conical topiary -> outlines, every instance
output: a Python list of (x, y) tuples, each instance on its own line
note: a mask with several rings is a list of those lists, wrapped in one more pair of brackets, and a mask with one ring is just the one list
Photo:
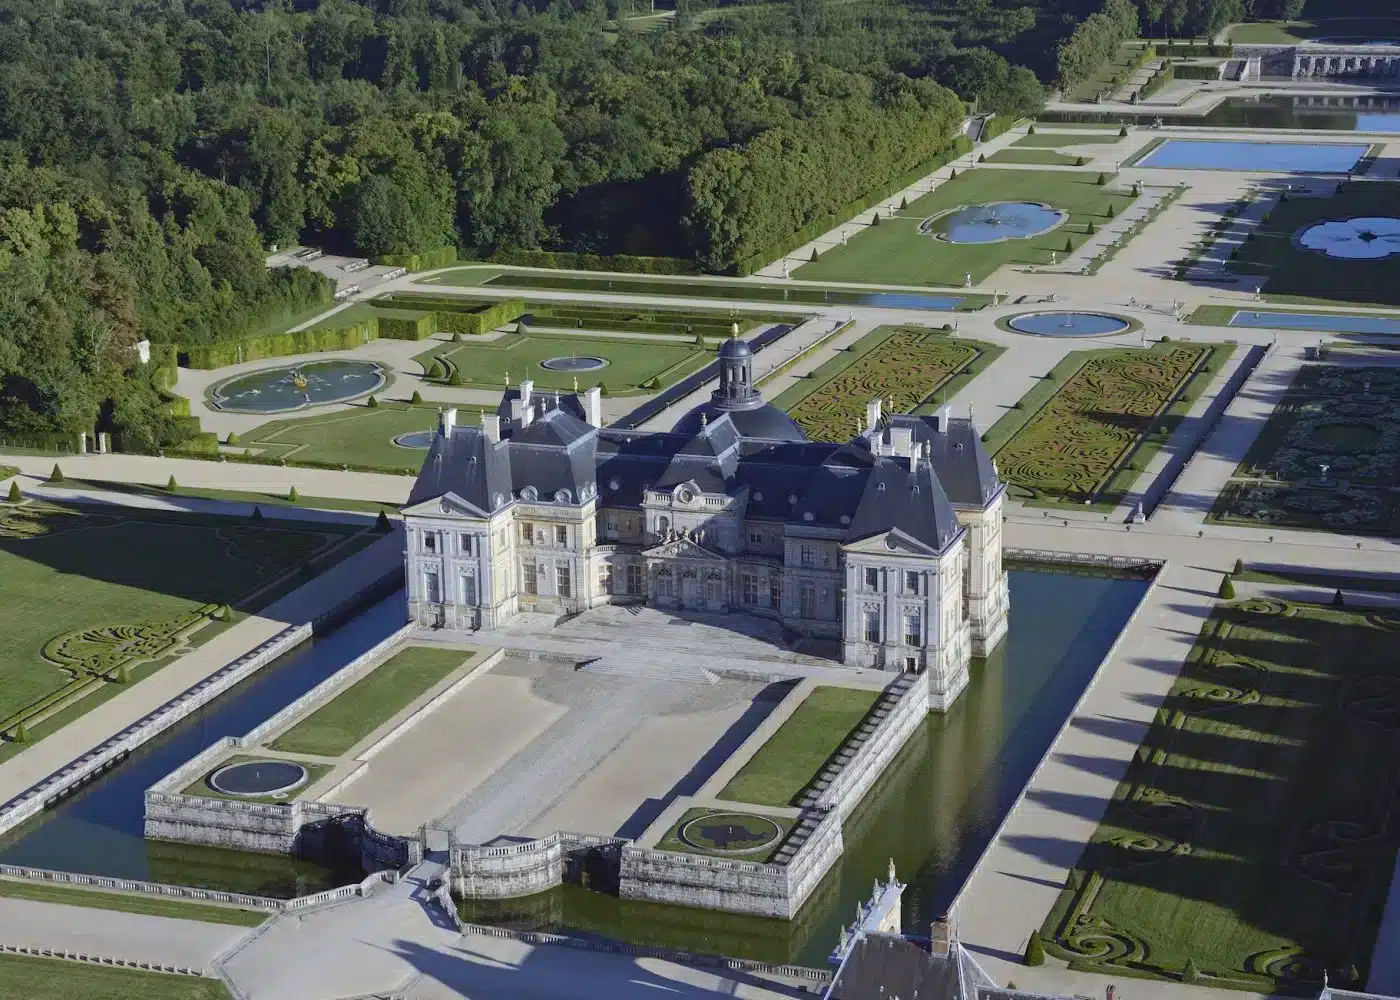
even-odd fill
[(1245, 568), (1242, 559), (1238, 558), (1234, 562), (1233, 573), (1236, 575), (1242, 574)]
[(376, 529), (381, 532), (388, 532), (392, 528), (386, 513), (381, 509), (376, 519)]
[(985, 153), (979, 154), (977, 162), (981, 163), (985, 163), (986, 161)]
[(1108, 179), (1106, 174), (1100, 173), (1098, 176), (1096, 183), (1100, 186), (1106, 185)]
[(1027, 134), (1030, 135), (1036, 134), (1036, 129), (1034, 124), (1029, 125), (1027, 130)]
[(239, 444), (239, 438), (236, 432), (228, 432), (226, 439), (226, 444), (231, 446)]
[(1113, 204), (1110, 202), (1107, 207), (1106, 212), (1106, 216), (1109, 218), (1114, 218), (1116, 214), (1116, 211)]
[(1065, 243), (1064, 252), (1068, 254), (1073, 252), (1074, 246), (1071, 238), (1067, 238)]
[(950, 168), (950, 179), (956, 179), (958, 175), (957, 174), (956, 168)]
[(1232, 580), (1229, 574), (1225, 574), (1222, 580), (1218, 593), (1219, 598), (1223, 600), (1235, 600), (1235, 591)]
[(174, 492), (178, 489), (178, 484), (175, 476), (171, 474), (166, 485), (167, 491)]
[(1332, 600), (1332, 605), (1336, 607), (1340, 607), (1344, 606), (1344, 599), (1342, 591), (1339, 588), (1335, 590)]
[(1091, 220), (1086, 227), (1086, 231), (1088, 235), (1093, 235), (1097, 233), (1097, 227)]
[(871, 227), (880, 225), (880, 217), (877, 212), (877, 214), (873, 215), (871, 221)]
[(908, 206), (907, 202), (907, 198), (903, 197), (902, 196), (899, 208), (901, 211), (906, 210)]
[(1025, 950), (1024, 961), (1027, 966), (1040, 966), (1044, 964), (1045, 958), (1042, 941), (1038, 932), (1033, 932), (1029, 938)]
[(523, 320), (517, 323), (515, 330), (516, 333), (523, 335), (528, 333), (528, 328)]
[(1193, 958), (1188, 958), (1183, 968), (1182, 981), (1187, 984), (1194, 984), (1200, 981), (1200, 972)]
[(1124, 126), (1120, 127), (1119, 136), (1121, 138), (1128, 136), (1128, 130), (1125, 124)]
[(380, 405), (377, 396), (371, 395), (367, 401), (367, 406), (370, 408), (376, 408)]
[(14, 731), (14, 742), (28, 742), (30, 734), (28, 725), (24, 720), (20, 720), (17, 724)]
[(299, 496), (297, 487), (293, 486), (289, 488), (287, 495), (287, 499), (291, 502), (295, 503), (299, 501)]
[(10, 503), (20, 503), (22, 500), (22, 494), (17, 480), (12, 480), (9, 488), (8, 499)]
[(259, 506), (255, 505), (250, 516), (254, 520), (263, 520), (263, 514)]
[(65, 476), (60, 466), (56, 463), (53, 467), (49, 478), (49, 482), (54, 483), (61, 483), (65, 481)]
[(414, 404), (419, 404), (423, 402), (421, 391), (415, 390), (411, 397), (410, 402)]
[(810, 259), (813, 263), (814, 262), (818, 261), (820, 254), (818, 248), (814, 247), (811, 252)]
[(448, 385), (457, 386), (463, 385), (465, 380), (460, 369), (454, 367), (448, 379)]

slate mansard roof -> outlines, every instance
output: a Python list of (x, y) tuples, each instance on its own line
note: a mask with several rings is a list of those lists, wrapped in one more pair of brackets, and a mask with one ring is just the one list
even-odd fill
[(702, 492), (741, 497), (746, 519), (771, 520), (838, 533), (847, 542), (896, 529), (939, 552), (959, 535), (955, 507), (982, 509), (994, 499), (1002, 486), (971, 422), (940, 416), (897, 416), (887, 419), (879, 433), (886, 445), (907, 428), (913, 457), (878, 454), (864, 437), (841, 443), (769, 438), (744, 432), (732, 413), (722, 412), (693, 433), (652, 433), (595, 428), (582, 419), (583, 405), (573, 396), (543, 397), (527, 427), (509, 419), (509, 398), (502, 405), (500, 441), (492, 442), (481, 424), (458, 425), (445, 434), (440, 427), (409, 498), (410, 506), (451, 493), (488, 514), (515, 500), (578, 505), (596, 496), (601, 506), (638, 509), (648, 488), (669, 490), (691, 482)]

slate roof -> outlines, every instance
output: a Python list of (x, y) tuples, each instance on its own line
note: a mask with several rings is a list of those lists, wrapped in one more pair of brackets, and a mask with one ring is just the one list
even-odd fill
[(448, 437), (437, 433), (408, 502), (413, 505), (451, 492), (488, 513), (514, 498), (578, 504), (596, 489), (601, 506), (636, 509), (648, 487), (668, 489), (693, 481), (702, 492), (747, 496), (746, 517), (834, 531), (850, 542), (896, 529), (936, 551), (942, 551), (960, 535), (954, 505), (984, 506), (1002, 487), (971, 422), (937, 417), (895, 416), (883, 430), (908, 426), (919, 456), (927, 443), (929, 459), (875, 455), (862, 438), (841, 444), (747, 436), (735, 417), (758, 411), (727, 411), (692, 434), (627, 431), (594, 428), (581, 419), (582, 405), (575, 396), (550, 397), (526, 427), (509, 420), (511, 395), (502, 402), (501, 442), (491, 443), (480, 425), (457, 426)]
[(935, 956), (918, 944), (895, 934), (865, 934), (851, 944), (851, 952), (827, 995), (832, 1000), (905, 1000), (916, 997), (920, 1000), (954, 1000), (958, 995), (958, 976), (956, 962), (949, 956)]

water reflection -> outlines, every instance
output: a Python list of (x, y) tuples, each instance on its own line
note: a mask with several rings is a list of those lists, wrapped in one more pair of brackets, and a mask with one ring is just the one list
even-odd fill
[(1121, 317), (1104, 314), (1067, 311), (1048, 311), (1020, 315), (1010, 318), (1006, 323), (1013, 329), (1019, 332), (1044, 336), (1096, 336), (1123, 332), (1129, 329), (1130, 323)]
[(980, 205), (966, 206), (924, 221), (919, 231), (950, 243), (971, 244), (986, 244), (1015, 239), (1027, 239), (1056, 228), (1068, 219), (1068, 213), (1045, 204), (1026, 202), (998, 202)]

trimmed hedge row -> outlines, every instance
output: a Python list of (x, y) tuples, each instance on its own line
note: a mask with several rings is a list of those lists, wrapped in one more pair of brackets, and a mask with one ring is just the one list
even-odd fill
[(393, 267), (403, 267), (410, 272), (416, 272), (444, 267), (457, 263), (457, 251), (455, 247), (445, 247), (412, 254), (395, 254), (383, 255), (376, 260), (377, 264)]
[(1168, 62), (1163, 64), (1133, 96), (1134, 102), (1144, 100), (1154, 94), (1169, 82), (1175, 78), (1175, 65)]
[(750, 275), (773, 260), (825, 233), (958, 157), (973, 149), (971, 138), (959, 134), (945, 150), (892, 181), (878, 187), (856, 201), (843, 206), (837, 213), (821, 217), (764, 251), (736, 262), (732, 270), (735, 275), (743, 277)]
[(1227, 58), (1234, 56), (1234, 45), (1230, 44), (1221, 45), (1185, 43), (1177, 41), (1153, 42), (1158, 53), (1164, 57), (1179, 58), (1205, 57), (1218, 58)]
[(1003, 134), (1009, 130), (1017, 123), (1018, 119), (1010, 116), (1000, 115), (992, 115), (984, 123), (979, 139), (984, 142), (993, 139)]
[(1223, 63), (1202, 64), (1198, 63), (1182, 63), (1175, 66), (1175, 78), (1185, 80), (1218, 80), (1222, 71)]
[(523, 299), (504, 299), (490, 304), (471, 312), (445, 311), (434, 313), (438, 330), (453, 334), (477, 335), (489, 332), (519, 319), (527, 310)]
[(373, 318), (366, 321), (342, 328), (306, 330), (265, 335), (206, 345), (191, 345), (180, 350), (180, 361), (185, 367), (207, 370), (243, 362), (299, 354), (351, 349), (376, 339), (381, 335), (378, 322)]
[(385, 339), (420, 341), (426, 339), (438, 330), (438, 313), (427, 312), (414, 317), (381, 316), (377, 318), (379, 337)]
[(694, 261), (678, 258), (622, 255), (610, 256), (571, 252), (522, 249), (498, 252), (489, 257), (490, 262), (517, 266), (640, 274), (679, 275), (700, 274), (701, 270)]

